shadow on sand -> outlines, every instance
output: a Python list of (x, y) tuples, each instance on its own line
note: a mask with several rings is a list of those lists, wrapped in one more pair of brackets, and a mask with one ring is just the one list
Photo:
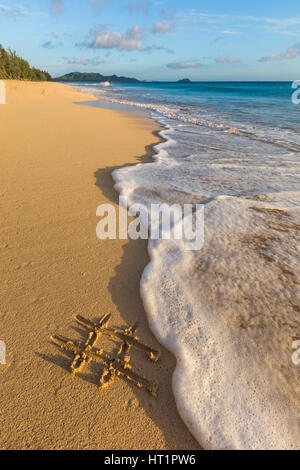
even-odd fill
[[(140, 296), (138, 295), (141, 276), (146, 266), (150, 262), (147, 250), (147, 241), (143, 240), (133, 241), (129, 239), (123, 246), (123, 252), (121, 263), (116, 267), (114, 275), (110, 280), (108, 287), (112, 300), (117, 307), (125, 324), (129, 325), (138, 321), (140, 325), (139, 331), (142, 341), (161, 351), (162, 357), (158, 364), (150, 368), (146, 367), (146, 377), (148, 370), (155, 374), (155, 370), (160, 374), (158, 400), (151, 400), (145, 392), (134, 389), (140, 404), (148, 415), (162, 431), (169, 449), (199, 449), (199, 445), (192, 436), (178, 415), (171, 385), (172, 377), (176, 362), (172, 354), (163, 348), (155, 339), (149, 328), (146, 315)], [(118, 204), (118, 194), (113, 187), (114, 182), (111, 176), (112, 171), (129, 165), (118, 167), (108, 167), (95, 171), (96, 185), (108, 200), (114, 203)], [(146, 163), (152, 162), (153, 150), (153, 145), (145, 147), (145, 155), (136, 157), (137, 162)], [(157, 132), (153, 132), (155, 139), (155, 144), (162, 140)]]

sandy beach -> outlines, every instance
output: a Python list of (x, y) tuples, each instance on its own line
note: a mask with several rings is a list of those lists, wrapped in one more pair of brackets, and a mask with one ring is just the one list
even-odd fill
[[(148, 261), (146, 241), (99, 241), (96, 236), (96, 208), (103, 203), (118, 203), (118, 194), (113, 188), (111, 173), (113, 169), (151, 159), (151, 145), (159, 141), (157, 134), (159, 128), (153, 121), (121, 112), (80, 105), (94, 97), (74, 91), (71, 87), (59, 84), (6, 81), (7, 104), (0, 107), (1, 224), (0, 249), (1, 288), (0, 307), (1, 324), (0, 339), (6, 342), (8, 364), (0, 366), (0, 449), (199, 449), (198, 445), (181, 420), (177, 412), (171, 386), (175, 360), (155, 339), (149, 329), (139, 293), (140, 277)], [(97, 386), (100, 370), (98, 366), (91, 365), (74, 380), (67, 371), (73, 356), (60, 350), (51, 343), (50, 336), (58, 333), (76, 340), (85, 339), (87, 332), (76, 324), (75, 316), (79, 314), (98, 321), (103, 313), (112, 313), (112, 324), (121, 327), (140, 321), (138, 333), (142, 340), (162, 353), (162, 360), (156, 366), (141, 357), (136, 358), (138, 371), (160, 383), (158, 398), (151, 398), (145, 390), (140, 390), (117, 378), (109, 389), (100, 392)]]

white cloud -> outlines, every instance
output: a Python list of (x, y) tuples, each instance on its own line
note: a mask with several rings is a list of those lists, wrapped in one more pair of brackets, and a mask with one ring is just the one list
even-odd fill
[(83, 66), (92, 65), (96, 66), (104, 63), (106, 62), (98, 58), (89, 59), (85, 58), (73, 58), (69, 59), (66, 57), (62, 58), (67, 61), (68, 64), (73, 65), (78, 65)]
[(19, 4), (15, 4), (10, 6), (1, 3), (0, 6), (0, 17), (15, 18), (37, 17), (45, 15), (41, 11), (27, 10), (24, 6)]
[(266, 23), (270, 28), (277, 29), (281, 29), (286, 28), (291, 26), (295, 26), (300, 24), (300, 18), (298, 17), (294, 17), (292, 18), (282, 18), (278, 19), (274, 18), (252, 18), (256, 21), (261, 21)]
[(151, 53), (155, 51), (164, 51), (169, 54), (174, 54), (173, 50), (165, 46), (153, 45), (144, 46), (142, 41), (145, 31), (140, 26), (136, 26), (124, 33), (112, 32), (105, 28), (98, 30), (90, 30), (90, 38), (82, 43), (77, 44), (77, 46), (85, 47), (93, 49), (107, 49), (109, 54), (112, 49), (122, 52), (127, 51), (135, 51), (147, 53)]
[(233, 64), (240, 63), (240, 60), (238, 59), (234, 59), (227, 56), (222, 56), (216, 59), (215, 58), (216, 63), (221, 64)]
[(5, 11), (3, 12), (7, 11), (11, 10), (9, 9), (11, 8), (6, 5), (0, 4), (0, 10)]
[(152, 31), (155, 34), (160, 34), (167, 33), (169, 30), (170, 32), (171, 27), (170, 23), (166, 22), (162, 22), (158, 21), (154, 24)]
[(219, 32), (222, 34), (227, 35), (240, 35), (241, 33), (237, 31), (227, 30), (223, 30)]
[[(178, 12), (176, 15), (177, 26), (184, 30), (196, 30), (206, 32), (213, 32), (227, 34), (226, 31), (230, 31), (230, 34), (239, 34), (239, 32), (234, 30), (236, 28), (246, 30), (262, 30), (262, 29), (271, 33), (276, 33), (286, 35), (293, 35), (297, 33), (296, 27), (300, 25), (300, 17), (277, 18), (267, 17), (262, 17), (247, 15), (221, 14), (209, 14), (193, 9), (188, 12)], [(220, 30), (223, 25), (224, 31)]]
[(182, 69), (197, 68), (202, 66), (202, 64), (196, 61), (190, 61), (192, 62), (187, 62), (171, 63), (167, 64), (167, 68), (174, 69)]
[(300, 43), (296, 44), (296, 45), (282, 53), (275, 54), (268, 56), (263, 57), (258, 61), (261, 62), (268, 62), (285, 60), (292, 59), (296, 57), (300, 54)]
[(88, 40), (81, 44), (78, 44), (88, 48), (97, 49), (116, 49), (120, 51), (137, 51), (142, 49), (142, 31), (139, 26), (135, 26), (135, 27), (129, 30), (125, 33), (113, 32), (108, 31), (110, 30), (91, 30), (90, 35), (93, 39)]
[(83, 65), (85, 66), (89, 64), (89, 60), (88, 59), (80, 58), (76, 58), (68, 60), (68, 64), (73, 65)]

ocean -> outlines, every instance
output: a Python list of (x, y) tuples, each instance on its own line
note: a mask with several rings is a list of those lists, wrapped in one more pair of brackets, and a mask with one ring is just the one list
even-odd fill
[(292, 104), (292, 83), (274, 82), (201, 82), (187, 84), (167, 83), (115, 84), (109, 89), (96, 84), (76, 84), (77, 89), (100, 96), (102, 106), (116, 106), (139, 110), (155, 119), (164, 129), (161, 134), (165, 141), (155, 146), (153, 162), (120, 169), (113, 172), (116, 188), (131, 203), (141, 203), (149, 207), (153, 203), (182, 204), (203, 204), (205, 208), (205, 243), (200, 251), (186, 251), (177, 240), (150, 240), (148, 248), (151, 260), (141, 279), (141, 293), (151, 329), (160, 342), (176, 356), (177, 364), (173, 377), (173, 388), (179, 413), (197, 440), (205, 449), (300, 449), (300, 397), (299, 378), (300, 366), (295, 359), (295, 346), (300, 339), (299, 297), (300, 163), (300, 105)]

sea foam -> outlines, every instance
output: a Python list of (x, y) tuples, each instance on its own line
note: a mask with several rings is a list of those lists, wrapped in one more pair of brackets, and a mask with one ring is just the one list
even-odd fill
[[(133, 203), (138, 202), (148, 205), (154, 202), (205, 202), (205, 247), (199, 252), (187, 253), (177, 241), (149, 241), (150, 263), (145, 270), (141, 282), (141, 293), (151, 329), (161, 343), (175, 355), (178, 363), (173, 377), (173, 388), (178, 409), (187, 426), (205, 449), (294, 449), (300, 445), (299, 373), (291, 360), (291, 345), (299, 326), (299, 271), (297, 247), (299, 242), (299, 212), (292, 207), (299, 202), (299, 193), (295, 190), (280, 197), (278, 193), (260, 193), (256, 190), (262, 183), (258, 168), (253, 169), (258, 181), (251, 180), (251, 190), (247, 195), (247, 181), (242, 191), (240, 182), (235, 183), (232, 169), (239, 165), (227, 159), (222, 164), (223, 175), (218, 174), (213, 165), (198, 169), (197, 178), (206, 190), (193, 187), (185, 171), (189, 166), (188, 174), (193, 174), (193, 166), (189, 159), (179, 163), (167, 158), (167, 149), (171, 150), (174, 140), (156, 146), (155, 163), (126, 168), (113, 172), (116, 188)], [(226, 188), (226, 179), (230, 179), (229, 193), (243, 193), (243, 197), (216, 194), (221, 190), (215, 186), (222, 176), (222, 188)], [(264, 178), (269, 169), (266, 161), (263, 166)], [(162, 135), (165, 139), (169, 132), (163, 131)]]

